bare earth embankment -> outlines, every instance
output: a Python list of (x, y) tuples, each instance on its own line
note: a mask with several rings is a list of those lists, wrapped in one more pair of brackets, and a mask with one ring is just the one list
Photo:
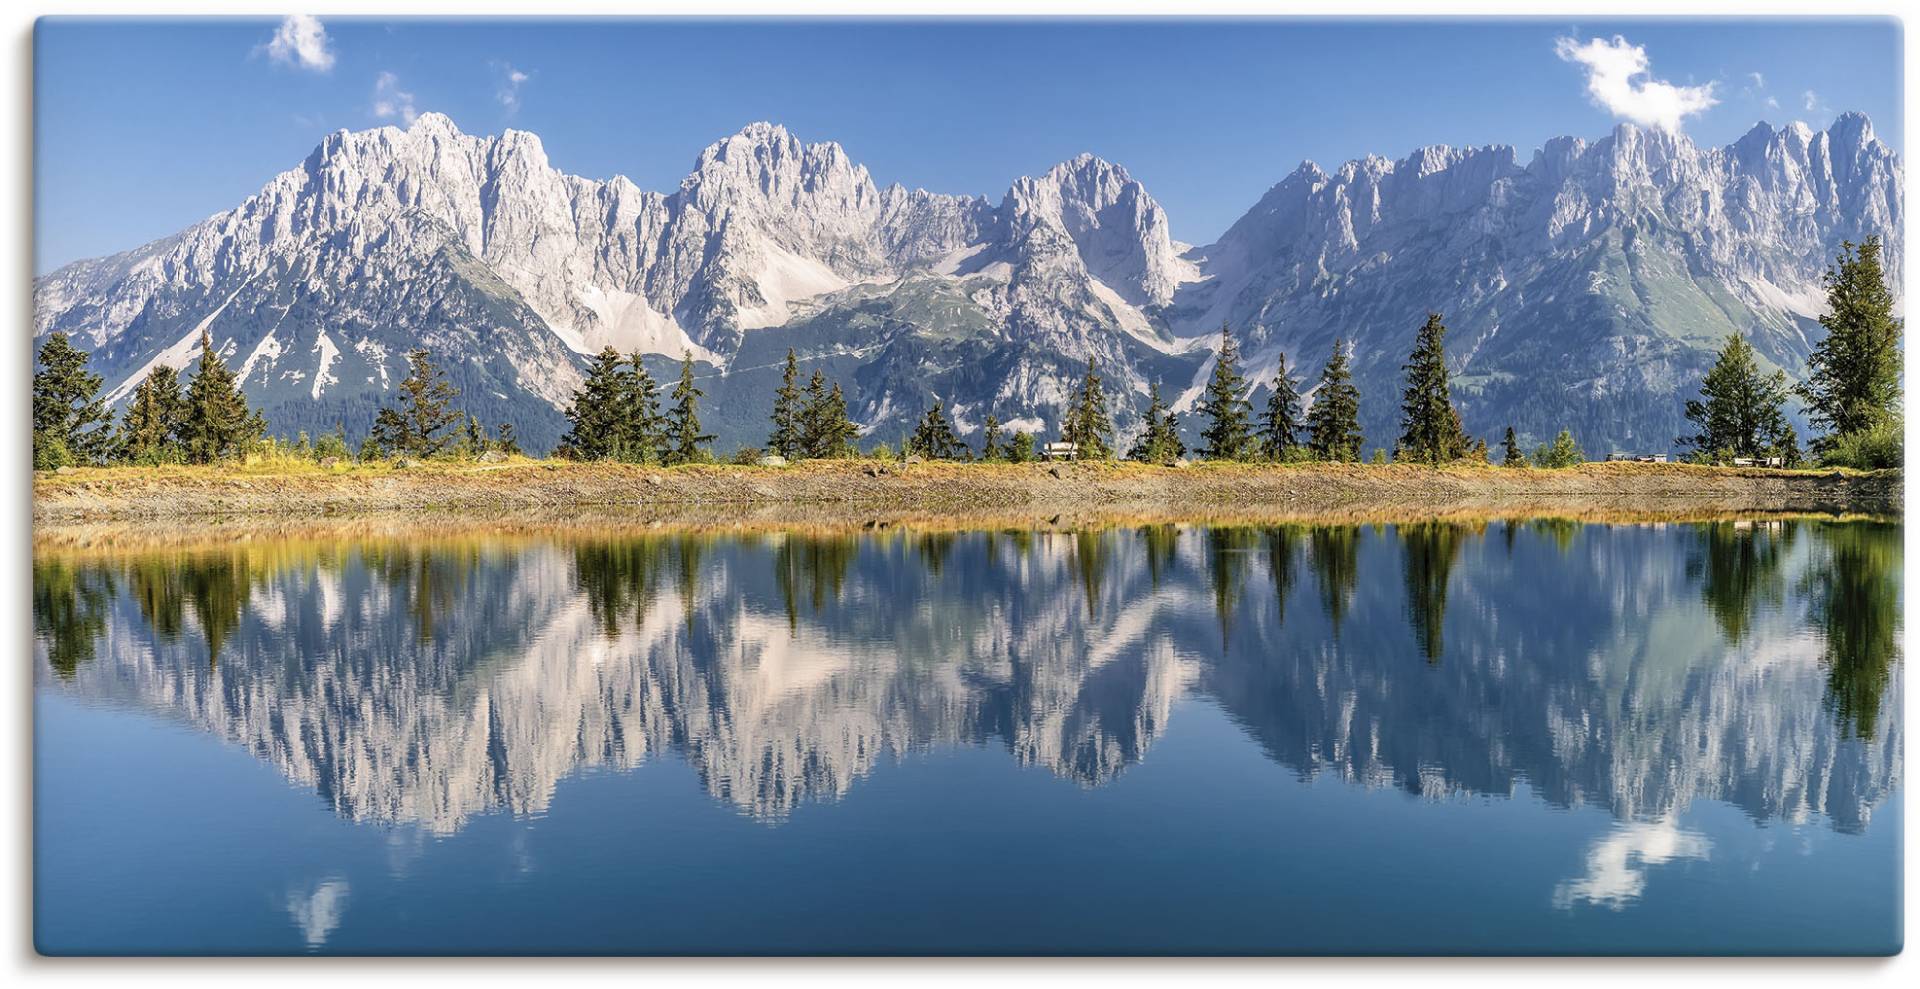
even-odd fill
[(457, 463), (335, 468), (98, 468), (35, 476), (33, 508), (37, 541), (69, 542), (181, 533), (256, 532), (323, 527), (619, 525), (670, 522), (700, 525), (833, 525), (908, 522), (958, 525), (1067, 524), (1105, 520), (1381, 520), (1456, 517), (1544, 516), (1657, 519), (1782, 512), (1896, 515), (1903, 509), (1901, 472), (1781, 471), (1615, 463), (1556, 470), (1355, 465), (1197, 465), (1180, 468), (1095, 463), (1048, 465), (846, 462), (811, 462), (780, 468), (709, 465), (669, 468), (515, 460), (504, 464)]

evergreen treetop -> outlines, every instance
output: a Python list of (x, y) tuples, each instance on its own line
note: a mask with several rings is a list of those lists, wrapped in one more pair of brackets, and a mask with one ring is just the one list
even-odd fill
[(1777, 370), (1770, 375), (1761, 372), (1754, 349), (1738, 332), (1730, 334), (1716, 361), (1703, 380), (1700, 399), (1686, 401), (1685, 415), (1700, 431), (1691, 437), (1680, 437), (1676, 442), (1692, 446), (1703, 456), (1766, 457), (1788, 443), (1792, 429), (1785, 412), (1785, 403), (1791, 391), (1784, 371)]
[(1867, 432), (1897, 416), (1899, 410), (1902, 360), (1900, 350), (1903, 321), (1894, 315), (1895, 300), (1884, 275), (1879, 237), (1869, 237), (1863, 244), (1846, 243), (1824, 279), (1828, 295), (1828, 311), (1818, 318), (1828, 334), (1808, 357), (1809, 376), (1800, 389), (1813, 425), (1827, 432), (1815, 445), (1826, 450), (1840, 437)]
[(1229, 324), (1222, 322), (1221, 341), (1209, 382), (1196, 409), (1208, 422), (1201, 435), (1206, 445), (1199, 452), (1204, 457), (1220, 460), (1246, 460), (1252, 455), (1254, 443), (1250, 424), (1252, 407), (1245, 397), (1246, 383), (1239, 365), (1239, 352)]
[(186, 388), (184, 427), (180, 432), (186, 458), (192, 463), (209, 463), (242, 455), (265, 431), (264, 420), (249, 408), (233, 374), (212, 344), (209, 334), (203, 330), (201, 342), (202, 358)]
[(705, 393), (695, 385), (693, 361), (689, 350), (684, 352), (680, 379), (671, 394), (674, 403), (668, 414), (666, 434), (669, 445), (665, 460), (671, 464), (695, 462), (706, 457), (702, 447), (715, 437), (702, 433), (698, 412), (698, 401)]
[(1296, 383), (1289, 371), (1285, 354), (1281, 353), (1262, 425), (1262, 454), (1272, 460), (1284, 459), (1289, 451), (1297, 445), (1296, 437), (1302, 425), (1301, 401)]
[(1430, 312), (1418, 333), (1414, 350), (1403, 370), (1407, 380), (1403, 398), (1403, 429), (1399, 444), (1399, 456), (1418, 462), (1437, 465), (1460, 459), (1467, 451), (1468, 443), (1457, 411), (1451, 403), (1449, 375), (1444, 352), (1445, 327), (1439, 314)]
[(1344, 339), (1336, 339), (1318, 385), (1308, 414), (1309, 446), (1316, 457), (1323, 460), (1357, 462), (1365, 439), (1358, 424), (1359, 393), (1353, 382), (1347, 345)]
[(100, 463), (110, 454), (113, 439), (110, 417), (98, 394), (103, 382), (102, 377), (85, 370), (91, 355), (72, 346), (66, 333), (51, 333), (38, 351), (38, 365), (32, 383), (32, 421), (35, 447), (56, 442), (81, 463)]
[(1111, 437), (1113, 426), (1101, 378), (1096, 370), (1093, 359), (1089, 357), (1081, 386), (1062, 424), (1062, 441), (1076, 444), (1078, 459), (1105, 459), (1111, 452)]

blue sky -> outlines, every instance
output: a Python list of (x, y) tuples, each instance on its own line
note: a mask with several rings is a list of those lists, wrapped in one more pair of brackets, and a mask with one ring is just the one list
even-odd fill
[(832, 21), (824, 22), (323, 20), (319, 33), (275, 20), (42, 20), (36, 33), (37, 270), (140, 245), (230, 207), (306, 156), (326, 131), (398, 123), (410, 112), (443, 111), (471, 133), (517, 128), (539, 133), (555, 166), (597, 179), (623, 173), (645, 189), (673, 190), (703, 146), (757, 119), (782, 123), (806, 141), (838, 140), (878, 181), (999, 198), (1012, 180), (1087, 150), (1125, 165), (1167, 209), (1177, 238), (1200, 244), (1213, 239), (1304, 158), (1328, 165), (1370, 153), (1399, 157), (1424, 144), (1515, 144), (1525, 154), (1558, 133), (1599, 138), (1624, 116), (1671, 120), (1699, 144), (1731, 142), (1758, 120), (1826, 125), (1842, 109), (1868, 112), (1882, 137), (1900, 149), (1901, 30), (1892, 20), (1573, 21)]

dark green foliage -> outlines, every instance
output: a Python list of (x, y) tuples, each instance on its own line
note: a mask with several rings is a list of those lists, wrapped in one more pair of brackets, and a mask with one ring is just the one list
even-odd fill
[(313, 454), (316, 459), (323, 460), (330, 458), (345, 460), (352, 456), (346, 440), (344, 426), (336, 426), (335, 430), (321, 435), (314, 447)]
[(201, 342), (202, 358), (186, 388), (184, 428), (179, 431), (186, 458), (191, 462), (204, 464), (241, 456), (263, 435), (265, 428), (263, 417), (251, 411), (233, 375), (213, 346), (209, 335), (203, 331)]
[(1301, 404), (1297, 383), (1289, 372), (1285, 355), (1281, 354), (1263, 420), (1261, 434), (1261, 453), (1270, 460), (1284, 460), (1297, 444), (1296, 438), (1303, 424)]
[(428, 350), (417, 348), (408, 353), (410, 372), (401, 383), (398, 405), (382, 407), (376, 417), (372, 436), (381, 449), (391, 454), (428, 457), (443, 453), (461, 437), (452, 429), (466, 418), (464, 413), (452, 407), (452, 402), (459, 394), (432, 360)]
[(637, 383), (628, 361), (609, 345), (594, 358), (567, 414), (570, 427), (560, 444), (561, 455), (580, 460), (625, 459), (633, 454), (636, 445), (632, 436)]
[(1308, 414), (1309, 447), (1316, 457), (1323, 460), (1358, 462), (1364, 441), (1359, 425), (1359, 393), (1353, 382), (1347, 345), (1344, 340), (1336, 339)]
[(794, 349), (788, 348), (781, 386), (776, 392), (771, 417), (774, 428), (767, 441), (767, 447), (773, 452), (789, 460), (797, 460), (807, 451), (802, 434), (802, 400), (797, 381), (798, 377), (797, 357)]
[(802, 435), (804, 455), (819, 458), (842, 458), (855, 455), (858, 429), (848, 416), (844, 393), (837, 382), (823, 392), (817, 387), (824, 379), (817, 371), (809, 388), (809, 400), (803, 414), (804, 430)]
[(1246, 383), (1240, 368), (1238, 347), (1231, 334), (1231, 327), (1224, 322), (1221, 329), (1221, 342), (1209, 382), (1196, 409), (1208, 422), (1202, 434), (1205, 445), (1199, 452), (1201, 456), (1218, 460), (1245, 460), (1251, 457), (1255, 449), (1251, 426), (1251, 404), (1245, 399)]
[(1816, 442), (1816, 449), (1824, 451), (1837, 438), (1869, 430), (1899, 414), (1902, 320), (1894, 316), (1895, 300), (1883, 274), (1880, 239), (1871, 236), (1862, 244), (1844, 243), (1835, 265), (1825, 274), (1829, 310), (1819, 318), (1828, 334), (1808, 357), (1809, 377), (1799, 390), (1806, 402), (1811, 423), (1828, 434)]
[(117, 441), (120, 457), (137, 464), (154, 464), (181, 460), (180, 440), (186, 419), (186, 402), (182, 394), (177, 370), (164, 364), (157, 364), (135, 389), (122, 418)]
[(1503, 461), (1503, 467), (1528, 467), (1528, 460), (1518, 444), (1514, 430), (1510, 425), (1506, 430), (1503, 443), (1504, 454)]
[(110, 455), (113, 439), (109, 415), (98, 395), (103, 378), (85, 370), (91, 354), (73, 347), (64, 333), (51, 333), (38, 352), (38, 367), (32, 380), (32, 419), (36, 467), (44, 457), (50, 461), (70, 458), (85, 465), (101, 463)]
[(668, 413), (665, 433), (669, 445), (664, 459), (667, 464), (684, 464), (706, 459), (708, 455), (702, 447), (715, 437), (701, 432), (698, 408), (699, 398), (705, 394), (694, 384), (693, 361), (689, 350), (683, 357), (680, 379), (671, 394), (674, 404)]
[(1458, 412), (1451, 403), (1449, 373), (1445, 360), (1444, 341), (1446, 330), (1439, 313), (1429, 313), (1417, 336), (1415, 349), (1403, 369), (1406, 379), (1403, 401), (1402, 434), (1399, 443), (1399, 458), (1435, 465), (1451, 462), (1466, 455), (1468, 444)]
[(1034, 441), (1032, 436), (1024, 431), (1016, 431), (1011, 438), (1008, 449), (1008, 460), (1015, 463), (1022, 463), (1031, 462), (1034, 458)]
[(635, 352), (628, 360), (632, 368), (631, 391), (625, 403), (625, 428), (624, 435), (628, 460), (641, 463), (664, 463), (667, 443), (666, 434), (667, 422), (660, 409), (660, 387), (644, 364), (640, 353)]
[(1176, 418), (1162, 400), (1158, 382), (1150, 384), (1150, 401), (1145, 422), (1145, 428), (1128, 455), (1129, 459), (1141, 462), (1170, 465), (1185, 455), (1185, 447), (1180, 438)]
[(503, 454), (512, 455), (520, 455), (522, 451), (518, 443), (514, 426), (511, 422), (501, 422), (497, 428), (496, 448)]
[(1062, 426), (1062, 441), (1076, 444), (1078, 459), (1104, 459), (1111, 455), (1111, 437), (1113, 425), (1101, 378), (1096, 371), (1093, 360), (1089, 357), (1080, 390), (1069, 409)]
[(931, 460), (954, 459), (959, 456), (960, 448), (951, 423), (941, 402), (936, 401), (917, 426), (909, 442), (909, 452)]
[(1707, 372), (1701, 387), (1702, 400), (1690, 400), (1685, 403), (1685, 416), (1700, 430), (1693, 436), (1682, 436), (1676, 441), (1709, 456), (1727, 455), (1745, 457), (1786, 456), (1789, 450), (1797, 460), (1797, 441), (1784, 409), (1789, 390), (1786, 374), (1777, 370), (1771, 376), (1761, 373), (1753, 348), (1738, 334), (1730, 334), (1714, 366)]
[(1896, 417), (1869, 430), (1834, 437), (1818, 458), (1823, 465), (1849, 467), (1865, 470), (1902, 467), (1904, 460), (1904, 432), (1902, 418)]

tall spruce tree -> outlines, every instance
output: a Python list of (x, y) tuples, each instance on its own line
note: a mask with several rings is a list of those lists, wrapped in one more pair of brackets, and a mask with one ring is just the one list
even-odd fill
[(1517, 441), (1515, 430), (1510, 426), (1506, 428), (1503, 444), (1504, 450), (1503, 467), (1523, 467), (1528, 466), (1528, 461)]
[(1403, 397), (1403, 421), (1398, 456), (1418, 462), (1436, 465), (1457, 460), (1466, 454), (1468, 445), (1457, 410), (1451, 404), (1449, 375), (1444, 352), (1445, 327), (1439, 314), (1430, 312), (1417, 335), (1415, 347), (1408, 363), (1403, 366), (1407, 381)]
[(186, 389), (184, 427), (181, 431), (182, 448), (189, 462), (202, 464), (245, 455), (249, 447), (264, 434), (265, 424), (261, 416), (250, 410), (233, 374), (212, 344), (209, 334), (203, 329), (201, 343), (202, 357)]
[(798, 383), (797, 354), (791, 347), (786, 357), (781, 386), (777, 389), (770, 418), (774, 428), (767, 441), (768, 450), (789, 460), (798, 460), (806, 450), (802, 424), (803, 408), (801, 392)]
[(635, 352), (628, 358), (631, 369), (630, 385), (625, 404), (625, 440), (630, 461), (638, 463), (659, 463), (664, 461), (666, 446), (666, 420), (660, 408), (660, 386), (645, 367), (641, 353)]
[(1209, 382), (1196, 409), (1208, 422), (1202, 434), (1205, 445), (1200, 451), (1201, 456), (1218, 460), (1248, 460), (1254, 451), (1254, 440), (1251, 429), (1251, 403), (1245, 398), (1246, 382), (1240, 368), (1238, 347), (1228, 323), (1222, 322), (1221, 342)]
[(959, 445), (951, 422), (947, 416), (942, 402), (937, 399), (918, 425), (909, 442), (911, 451), (931, 460), (955, 459)]
[(467, 417), (451, 404), (460, 393), (446, 378), (445, 372), (436, 365), (425, 348), (408, 351), (409, 375), (401, 382), (397, 404), (380, 408), (371, 433), (381, 448), (391, 453), (422, 457), (435, 456), (445, 451), (461, 438), (453, 428)]
[(1076, 444), (1078, 459), (1104, 459), (1111, 454), (1111, 437), (1113, 426), (1101, 378), (1095, 368), (1093, 359), (1089, 357), (1081, 388), (1069, 409), (1062, 427), (1062, 441)]
[(1297, 446), (1297, 435), (1302, 425), (1302, 415), (1297, 383), (1290, 374), (1284, 352), (1280, 357), (1263, 421), (1261, 433), (1263, 455), (1272, 460), (1283, 460), (1290, 450)]
[(715, 438), (710, 434), (702, 434), (698, 411), (698, 401), (705, 393), (695, 385), (693, 361), (690, 350), (684, 352), (680, 379), (671, 394), (674, 403), (668, 414), (666, 434), (669, 445), (665, 459), (670, 464), (689, 463), (704, 459), (703, 445)]
[(186, 403), (181, 393), (178, 370), (164, 364), (156, 364), (136, 388), (123, 415), (117, 438), (120, 456), (135, 463), (159, 463), (180, 457), (179, 441), (186, 420)]
[(1186, 452), (1178, 432), (1177, 420), (1162, 398), (1157, 379), (1150, 384), (1150, 400), (1143, 431), (1128, 454), (1129, 459), (1141, 462), (1169, 465), (1181, 458)]
[(1865, 432), (1892, 420), (1898, 414), (1901, 384), (1901, 338), (1904, 322), (1894, 315), (1895, 300), (1883, 274), (1880, 238), (1870, 237), (1858, 247), (1847, 241), (1824, 279), (1828, 295), (1828, 311), (1818, 318), (1828, 334), (1808, 357), (1809, 377), (1800, 388), (1812, 425), (1827, 432), (1815, 444), (1816, 449), (1825, 450), (1841, 437)]
[(1347, 345), (1345, 339), (1336, 339), (1308, 414), (1309, 446), (1315, 456), (1320, 460), (1357, 462), (1365, 439), (1358, 424), (1359, 393), (1353, 382)]
[(560, 449), (565, 456), (584, 461), (622, 458), (631, 445), (634, 380), (628, 361), (609, 345), (596, 355), (580, 386), (573, 394), (573, 401), (567, 412), (570, 428), (561, 440)]
[[(851, 454), (858, 436), (858, 428), (849, 418), (843, 391), (837, 382), (815, 398), (811, 398), (806, 409), (805, 420), (807, 424), (805, 455), (818, 458), (842, 458)], [(815, 381), (825, 380), (816, 372)]]
[(61, 449), (78, 462), (89, 464), (101, 463), (110, 453), (113, 443), (110, 415), (98, 395), (104, 379), (85, 370), (91, 355), (72, 346), (66, 333), (52, 332), (38, 352), (38, 365), (32, 381), (32, 424), (36, 465), (41, 464), (43, 450)]
[(1677, 443), (1694, 447), (1700, 456), (1711, 458), (1716, 456), (1765, 457), (1786, 446), (1798, 446), (1784, 408), (1790, 392), (1785, 371), (1775, 370), (1771, 375), (1761, 372), (1754, 349), (1737, 331), (1729, 335), (1713, 367), (1707, 373), (1700, 388), (1702, 398), (1685, 402), (1685, 417), (1699, 429), (1696, 435), (1678, 438)]

